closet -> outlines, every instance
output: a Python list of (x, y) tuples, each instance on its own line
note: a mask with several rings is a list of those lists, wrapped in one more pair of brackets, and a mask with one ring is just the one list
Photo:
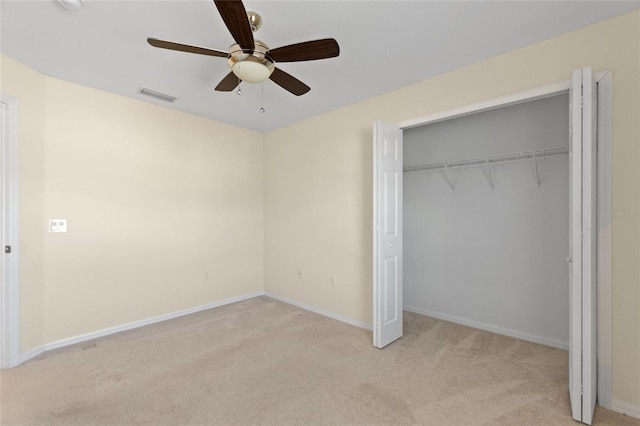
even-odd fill
[(403, 167), (404, 238), (403, 289), (404, 310), (419, 313), (565, 349), (569, 342), (569, 269), (567, 263), (569, 251), (569, 94), (563, 94), (464, 116), (404, 130)]

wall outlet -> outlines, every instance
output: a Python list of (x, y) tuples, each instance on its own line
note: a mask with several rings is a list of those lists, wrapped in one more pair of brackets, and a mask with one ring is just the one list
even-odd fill
[(205, 272), (204, 275), (204, 280), (208, 280), (209, 279), (208, 272)]
[(298, 268), (297, 275), (298, 279), (302, 279), (302, 271), (299, 269)]
[(334, 287), (338, 286), (337, 285), (337, 281), (335, 276), (331, 276), (331, 285)]

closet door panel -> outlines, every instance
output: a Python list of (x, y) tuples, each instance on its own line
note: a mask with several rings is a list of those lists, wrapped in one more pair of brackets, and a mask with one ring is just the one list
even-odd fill
[(403, 304), (402, 295), (402, 223), (403, 161), (402, 130), (390, 124), (379, 122), (374, 124), (374, 277), (374, 346), (382, 348), (402, 336), (402, 308)]

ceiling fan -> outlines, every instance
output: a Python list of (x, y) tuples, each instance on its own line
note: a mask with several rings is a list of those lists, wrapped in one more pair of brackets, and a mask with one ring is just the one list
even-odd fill
[(204, 55), (227, 58), (231, 72), (220, 81), (215, 90), (228, 92), (233, 90), (243, 81), (255, 83), (270, 79), (281, 87), (297, 96), (304, 95), (311, 88), (296, 78), (276, 67), (276, 62), (294, 62), (316, 60), (337, 57), (340, 51), (339, 46), (335, 39), (330, 38), (304, 42), (271, 49), (263, 42), (254, 38), (252, 33), (259, 29), (262, 23), (262, 18), (255, 12), (247, 12), (241, 0), (213, 0), (224, 22), (235, 41), (229, 48), (227, 52), (151, 38), (147, 39), (148, 43), (155, 47)]

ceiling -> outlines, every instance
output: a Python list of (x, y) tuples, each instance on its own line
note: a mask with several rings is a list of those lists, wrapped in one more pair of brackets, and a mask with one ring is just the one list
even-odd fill
[[(153, 48), (146, 43), (147, 36), (226, 51), (233, 41), (212, 1), (85, 0), (82, 9), (69, 12), (54, 0), (14, 1), (1, 0), (0, 5), (0, 52), (46, 75), (195, 114), (256, 131), (267, 131), (386, 92), (424, 80), (433, 76), (615, 16), (640, 7), (639, 1), (468, 1), (244, 1), (245, 8), (261, 14), (264, 23), (255, 36), (273, 48), (309, 40), (332, 37), (341, 45), (340, 57), (319, 61), (281, 64), (281, 68), (310, 86), (312, 91), (298, 98), (268, 80), (262, 84), (242, 83), (243, 95), (212, 90), (229, 71), (226, 59)], [(169, 104), (139, 95), (138, 90), (143, 87), (175, 96), (178, 100)], [(265, 113), (261, 113), (263, 89)]]

